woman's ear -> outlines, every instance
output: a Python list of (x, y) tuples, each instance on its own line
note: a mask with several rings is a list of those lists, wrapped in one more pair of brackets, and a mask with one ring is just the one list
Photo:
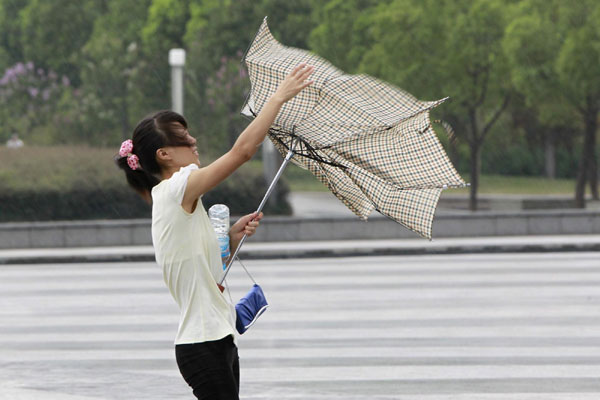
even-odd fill
[(167, 161), (170, 161), (172, 158), (169, 152), (164, 148), (160, 148), (156, 150), (156, 158), (160, 165)]

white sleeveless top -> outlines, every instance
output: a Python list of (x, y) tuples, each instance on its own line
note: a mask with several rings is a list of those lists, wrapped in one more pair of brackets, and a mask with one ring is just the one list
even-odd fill
[(181, 205), (189, 176), (192, 170), (199, 168), (196, 164), (190, 164), (159, 183), (151, 191), (153, 201), (152, 210), (152, 238), (157, 263), (162, 267), (164, 280), (180, 309), (180, 319), (175, 344), (182, 344), (218, 340), (232, 334), (236, 339), (235, 328), (235, 308), (218, 289), (217, 284), (223, 273), (220, 251), (213, 228), (200, 199), (193, 213), (186, 212)]

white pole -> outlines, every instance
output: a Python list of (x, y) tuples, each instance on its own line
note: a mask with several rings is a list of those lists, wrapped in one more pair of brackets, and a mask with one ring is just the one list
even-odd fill
[[(281, 157), (279, 153), (271, 141), (267, 137), (262, 144), (263, 175), (266, 183), (268, 183), (272, 181), (276, 175), (281, 163)], [(277, 199), (278, 193), (277, 187), (275, 187), (272, 194), (275, 199)]]
[[(294, 154), (294, 150), (297, 143), (293, 142), (288, 152), (279, 169), (273, 179), (263, 198), (256, 211), (257, 214), (261, 212), (267, 201), (269, 197), (272, 193), (275, 188), (278, 181), (287, 165), (290, 161)], [(222, 285), (236, 257), (248, 235), (244, 234), (239, 243), (234, 253), (229, 258), (227, 266), (219, 283), (221, 285)]]
[(186, 52), (184, 49), (171, 49), (169, 52), (169, 64), (171, 67), (172, 105), (172, 110), (182, 115), (184, 110), (183, 97), (184, 90), (183, 81)]

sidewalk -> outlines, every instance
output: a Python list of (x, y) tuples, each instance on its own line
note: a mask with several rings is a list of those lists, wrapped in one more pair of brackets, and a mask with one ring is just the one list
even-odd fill
[[(337, 240), (327, 241), (267, 242), (246, 243), (240, 252), (240, 259), (263, 259), (361, 256), (394, 255), (443, 254), (476, 253), (502, 253), (600, 251), (600, 234), (588, 235), (477, 237), (457, 238), (446, 238), (430, 241), (422, 239), (354, 240), (341, 241)], [(0, 264), (70, 263), (101, 262), (154, 261), (153, 246), (107, 246), (102, 247), (16, 249), (0, 250)]]

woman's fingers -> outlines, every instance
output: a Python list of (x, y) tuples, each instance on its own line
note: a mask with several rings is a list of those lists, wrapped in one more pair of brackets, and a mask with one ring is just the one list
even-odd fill
[(306, 79), (314, 70), (314, 66), (308, 66), (302, 70), (300, 74), (301, 79)]
[(308, 81), (304, 82), (301, 88), (301, 90), (307, 87), (313, 83), (315, 81), (310, 80), (312, 81)]
[(279, 98), (285, 102), (296, 96), (299, 92), (312, 83), (313, 81), (307, 82), (307, 79), (314, 70), (314, 66), (309, 66), (305, 63), (301, 63), (293, 69), (291, 73), (281, 82), (275, 94)]
[(305, 61), (294, 68), (292, 72), (289, 74), (292, 76), (294, 76), (302, 70), (307, 64)]
[(245, 234), (249, 235), (250, 236), (254, 234), (259, 224), (258, 222), (253, 222), (255, 223), (250, 223), (247, 225), (246, 226), (244, 230)]
[(304, 83), (309, 76), (314, 72), (314, 67), (310, 66), (309, 66), (297, 76), (298, 83), (299, 82)]
[(245, 224), (244, 229), (244, 233), (249, 236), (253, 235), (256, 231), (256, 229), (260, 224), (259, 220), (260, 221), (263, 217), (264, 215), (261, 211), (259, 214), (255, 213), (250, 214), (245, 217), (249, 218), (248, 222)]
[(299, 65), (290, 73), (290, 78), (294, 80), (298, 83), (304, 83), (305, 80), (312, 74), (314, 70), (314, 66), (309, 66), (305, 63), (303, 63)]

